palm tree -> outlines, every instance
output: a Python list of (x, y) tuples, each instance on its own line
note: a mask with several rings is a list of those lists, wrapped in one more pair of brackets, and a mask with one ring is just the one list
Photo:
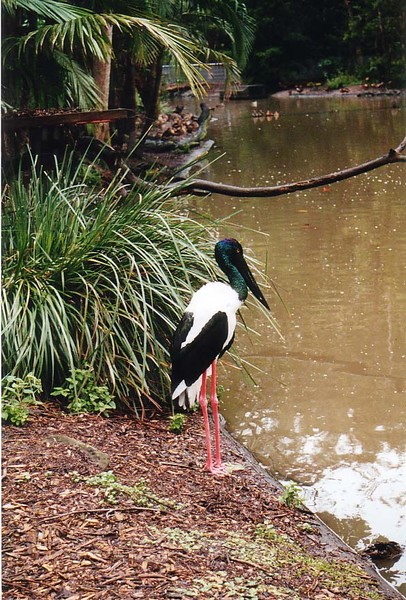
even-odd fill
[[(196, 92), (202, 90), (202, 77), (193, 63), (198, 61), (195, 55), (196, 47), (193, 41), (170, 26), (165, 25), (155, 19), (133, 14), (122, 14), (110, 12), (96, 13), (83, 7), (54, 0), (4, 0), (2, 5), (6, 35), (3, 42), (4, 99), (7, 104), (18, 108), (39, 106), (44, 107), (74, 105), (82, 107), (106, 106), (108, 95), (105, 89), (98, 86), (100, 68), (104, 68), (108, 75), (104, 77), (106, 87), (109, 83), (108, 68), (112, 53), (112, 28), (122, 32), (138, 32), (145, 45), (143, 51), (145, 55), (154, 54), (158, 46), (163, 47), (175, 58)], [(95, 77), (90, 74), (93, 61)]]
[[(5, 102), (14, 107), (42, 107), (77, 106), (84, 108), (97, 106), (103, 109), (109, 108), (110, 78), (113, 48), (115, 52), (115, 70), (124, 81), (125, 92), (120, 99), (121, 107), (134, 109), (136, 90), (140, 94), (146, 115), (146, 127), (158, 117), (161, 76), (164, 60), (174, 61), (183, 73), (195, 95), (200, 96), (204, 93), (203, 60), (222, 61), (232, 78), (238, 75), (238, 66), (243, 67), (253, 40), (253, 22), (248, 16), (244, 3), (233, 0), (218, 1), (198, 0), (164, 0), (160, 2), (149, 2), (145, 0), (95, 0), (90, 4), (81, 0), (69, 4), (55, 0), (3, 0), (7, 34), (5, 38), (3, 51)], [(101, 139), (108, 137), (108, 130), (98, 131)]]
[[(3, 30), (5, 34), (3, 40), (3, 100), (14, 108), (25, 108), (76, 105), (83, 107), (94, 106), (99, 102), (99, 93), (94, 81), (82, 62), (78, 61), (78, 56), (96, 52), (101, 56), (107, 56), (108, 46), (105, 39), (92, 28), (91, 41), (88, 37), (90, 24), (85, 21), (90, 15), (89, 11), (67, 4), (51, 0), (4, 0), (2, 4)], [(79, 33), (79, 22), (84, 26), (80, 37)], [(70, 51), (68, 47), (72, 48), (74, 39), (76, 51)]]
[[(195, 57), (201, 61), (214, 61), (223, 63), (229, 76), (233, 79), (238, 79), (240, 69), (244, 67), (253, 42), (254, 32), (253, 20), (248, 16), (245, 3), (233, 0), (167, 0), (160, 2), (153, 3), (153, 8), (162, 20), (170, 21), (177, 30), (190, 38), (198, 49)], [(133, 85), (140, 94), (145, 109), (147, 126), (157, 118), (159, 110), (159, 98), (163, 64), (165, 60), (171, 60), (174, 56), (167, 53), (167, 49), (158, 42), (156, 49), (150, 56), (140, 60), (138, 37), (130, 48), (132, 63), (135, 69), (135, 76), (133, 80)]]

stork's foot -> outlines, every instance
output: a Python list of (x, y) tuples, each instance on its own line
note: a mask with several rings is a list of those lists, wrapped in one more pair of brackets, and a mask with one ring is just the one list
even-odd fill
[(224, 476), (231, 475), (235, 471), (244, 470), (244, 466), (240, 464), (232, 463), (222, 463), (210, 466), (206, 464), (204, 470), (205, 470), (216, 476)]

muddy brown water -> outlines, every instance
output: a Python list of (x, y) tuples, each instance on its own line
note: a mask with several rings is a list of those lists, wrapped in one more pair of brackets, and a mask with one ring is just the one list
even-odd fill
[[(242, 358), (253, 366), (248, 368), (256, 384), (234, 367), (230, 358), (224, 360), (218, 376), (225, 389), (222, 399), (222, 411), (233, 434), (280, 480), (300, 483), (307, 504), (350, 545), (359, 550), (378, 540), (394, 540), (402, 545), (405, 552), (399, 560), (380, 565), (381, 572), (402, 594), (406, 593), (406, 169), (403, 163), (382, 168), (341, 183), (271, 199), (241, 199), (214, 195), (194, 200), (193, 205), (217, 218), (229, 217), (229, 221), (219, 226), (219, 237), (231, 234), (240, 239), (247, 253), (266, 264), (267, 274), (277, 287), (284, 303), (269, 288), (266, 292), (284, 339), (280, 338), (254, 307), (242, 311), (247, 324), (260, 334), (254, 335), (238, 329), (236, 344)], [(299, 180), (355, 165), (381, 155), (401, 142), (405, 134), (406, 97), (401, 97), (398, 108), (392, 108), (393, 98), (271, 99), (259, 101), (255, 110), (247, 100), (216, 106), (216, 98), (208, 101), (214, 109), (208, 136), (216, 141), (214, 156), (226, 154), (207, 167), (202, 177), (237, 185), (271, 185)], [(253, 118), (252, 110), (278, 111), (277, 118)]]

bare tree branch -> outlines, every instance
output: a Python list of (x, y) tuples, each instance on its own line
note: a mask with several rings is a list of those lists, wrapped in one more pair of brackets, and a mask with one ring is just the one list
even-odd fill
[(244, 197), (272, 197), (327, 185), (353, 177), (358, 175), (392, 163), (402, 162), (406, 162), (406, 157), (401, 154), (406, 149), (406, 136), (396, 149), (390, 149), (386, 155), (356, 166), (338, 171), (318, 177), (298, 182), (269, 187), (244, 187), (228, 185), (200, 179), (192, 179), (186, 183), (186, 191), (193, 193), (200, 194), (203, 192), (208, 192), (217, 193), (229, 196)]

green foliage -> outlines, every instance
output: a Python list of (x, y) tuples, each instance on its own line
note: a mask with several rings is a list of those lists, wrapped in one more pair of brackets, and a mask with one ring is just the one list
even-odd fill
[(36, 398), (42, 391), (41, 381), (32, 374), (28, 373), (23, 379), (12, 375), (5, 376), (2, 380), (2, 419), (9, 421), (13, 424), (19, 426), (24, 424), (29, 419), (29, 406), (42, 404)]
[(94, 372), (88, 367), (83, 369), (74, 369), (71, 376), (67, 378), (65, 387), (58, 387), (50, 394), (53, 396), (66, 398), (69, 402), (67, 407), (73, 414), (86, 413), (97, 413), (105, 415), (116, 408), (115, 402), (106, 385), (98, 385), (95, 380)]
[(222, 396), (223, 396), (225, 391), (225, 387), (223, 385), (219, 384), (218, 384), (216, 388), (216, 392), (218, 400), (221, 401)]
[(369, 76), (371, 80), (390, 82), (397, 86), (405, 84), (406, 65), (405, 46), (405, 14), (404, 3), (397, 0), (354, 0), (347, 2), (336, 0), (329, 2), (318, 0), (306, 4), (301, 0), (274, 0), (271, 11), (267, 0), (257, 0), (253, 3), (247, 3), (257, 23), (257, 27), (253, 51), (250, 57), (245, 74), (253, 81), (267, 84), (270, 90), (310, 80), (326, 82), (344, 72), (359, 79)]
[[(205, 590), (204, 598), (283, 598), (291, 600), (300, 600), (303, 581), (309, 582), (309, 575), (314, 584), (331, 591), (338, 588), (345, 598), (359, 598), (377, 600), (380, 596), (373, 584), (368, 585), (364, 572), (358, 566), (328, 557), (324, 559), (312, 556), (304, 545), (298, 543), (286, 535), (276, 533), (270, 536), (254, 535), (244, 527), (237, 532), (220, 527), (210, 532), (195, 529), (169, 528), (163, 522), (161, 526), (149, 526), (148, 533), (141, 541), (146, 546), (168, 544), (193, 555), (196, 560), (208, 556), (225, 556), (230, 560), (249, 565), (255, 565), (255, 575), (264, 572), (268, 574), (282, 573), (288, 569), (293, 573), (288, 582), (290, 588), (285, 588), (279, 580), (274, 586), (269, 577), (263, 577), (263, 573), (256, 578), (251, 569), (241, 570), (241, 577), (230, 578), (225, 571), (209, 570), (206, 576), (188, 583), (187, 591), (181, 581), (177, 582), (176, 590), (180, 596), (202, 599), (202, 590)], [(266, 526), (264, 531), (272, 534), (272, 530)]]
[(298, 524), (298, 528), (302, 531), (306, 533), (313, 533), (315, 532), (315, 528), (311, 523), (305, 522), (304, 523), (300, 523)]
[(264, 523), (261, 523), (256, 526), (256, 528), (255, 532), (257, 536), (266, 540), (275, 540), (278, 538), (278, 534), (275, 529), (271, 522), (265, 519)]
[(334, 90), (353, 85), (356, 85), (360, 83), (360, 79), (354, 76), (344, 73), (340, 71), (333, 77), (327, 79), (326, 84), (329, 89)]
[(83, 180), (83, 163), (73, 168), (70, 156), (50, 174), (43, 173), (33, 165), (29, 183), (23, 173), (4, 187), (3, 199), (3, 224), (2, 247), (3, 267), (2, 306), (2, 340), (3, 372), (23, 379), (29, 372), (42, 381), (44, 390), (52, 391), (86, 363), (93, 372), (95, 386), (106, 385), (118, 402), (139, 413), (148, 402), (162, 403), (167, 395), (169, 384), (168, 366), (170, 341), (175, 327), (194, 289), (215, 276), (212, 241), (209, 227), (182, 213), (173, 199), (174, 188), (153, 187), (143, 190), (136, 187), (129, 189), (125, 200), (120, 193), (124, 185), (119, 175), (106, 189), (94, 189)]
[(299, 485), (292, 481), (283, 487), (285, 488), (279, 499), (283, 503), (287, 506), (291, 508), (299, 508), (303, 507), (303, 499), (301, 496), (301, 489)]
[(186, 415), (182, 413), (177, 413), (177, 414), (170, 416), (168, 430), (173, 433), (180, 434), (183, 430), (185, 423), (186, 419)]

